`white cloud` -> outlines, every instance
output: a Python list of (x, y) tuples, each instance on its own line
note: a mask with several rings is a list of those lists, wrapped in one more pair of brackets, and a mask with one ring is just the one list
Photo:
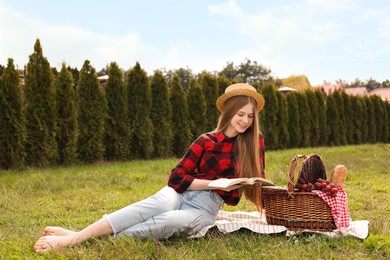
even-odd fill
[(0, 62), (5, 63), (8, 57), (14, 58), (16, 64), (21, 67), (28, 62), (28, 58), (33, 52), (33, 47), (37, 38), (39, 38), (45, 55), (52, 66), (59, 67), (64, 60), (69, 66), (81, 68), (84, 60), (89, 59), (92, 65), (98, 70), (104, 67), (112, 61), (115, 61), (126, 69), (137, 61), (146, 54), (158, 55), (157, 50), (144, 44), (138, 35), (130, 34), (123, 36), (115, 36), (98, 34), (79, 28), (61, 25), (50, 25), (38, 20), (31, 19), (20, 14), (3, 7), (1, 33), (2, 37)]

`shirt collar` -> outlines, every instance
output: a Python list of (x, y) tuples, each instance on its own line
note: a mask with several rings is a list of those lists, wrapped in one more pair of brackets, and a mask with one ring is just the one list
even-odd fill
[(237, 136), (231, 138), (225, 135), (222, 131), (219, 131), (215, 133), (215, 136), (218, 142), (223, 142), (225, 140), (235, 140)]

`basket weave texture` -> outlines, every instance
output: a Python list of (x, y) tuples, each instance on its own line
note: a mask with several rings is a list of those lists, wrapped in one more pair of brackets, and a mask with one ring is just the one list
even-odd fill
[(290, 230), (298, 231), (303, 230), (330, 231), (336, 228), (331, 212), (331, 209), (324, 200), (323, 200), (314, 193), (310, 192), (299, 192), (294, 189), (294, 174), (299, 158), (305, 158), (302, 164), (303, 166), (311, 156), (297, 155), (292, 159), (290, 166), (289, 179), (287, 188), (285, 187), (271, 186), (262, 186), (262, 200), (265, 211), (266, 219), (268, 224), (284, 226)]

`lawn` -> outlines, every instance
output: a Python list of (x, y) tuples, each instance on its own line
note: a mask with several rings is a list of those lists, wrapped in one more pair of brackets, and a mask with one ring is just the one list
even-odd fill
[[(43, 254), (34, 253), (33, 246), (45, 226), (52, 225), (78, 230), (99, 219), (105, 214), (153, 194), (165, 185), (169, 172), (177, 164), (178, 158), (162, 160), (136, 161), (90, 165), (80, 165), (42, 169), (35, 168), (22, 170), (0, 171), (0, 259), (231, 259), (236, 258), (251, 259), (389, 259), (390, 252), (390, 144), (386, 144), (309, 148), (266, 152), (266, 171), (269, 178), (279, 185), (287, 186), (287, 175), (290, 161), (295, 154), (305, 154), (314, 153), (322, 155), (329, 177), (335, 165), (344, 164), (350, 171), (344, 188), (348, 195), (350, 215), (353, 220), (369, 220), (370, 235), (365, 241), (352, 237), (336, 239), (321, 235), (304, 235), (289, 237), (282, 234), (276, 235), (262, 235), (243, 230), (225, 235), (214, 231), (199, 239), (176, 238), (165, 241), (148, 240), (144, 241), (128, 237), (91, 239), (87, 243)], [(237, 207), (224, 206), (224, 210), (233, 211), (237, 210), (252, 211), (256, 209), (243, 199)]]

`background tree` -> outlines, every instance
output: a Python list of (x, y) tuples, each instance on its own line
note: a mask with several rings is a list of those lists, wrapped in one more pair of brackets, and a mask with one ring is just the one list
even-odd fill
[(62, 67), (56, 82), (56, 91), (57, 113), (57, 119), (56, 138), (58, 150), (58, 162), (61, 164), (68, 164), (74, 162), (77, 157), (76, 155), (77, 147), (77, 111), (74, 87), (74, 80), (70, 71), (66, 67), (63, 62)]
[[(368, 143), (368, 134), (369, 136), (368, 127), (368, 117), (366, 103), (363, 97), (358, 96), (359, 102), (361, 106), (360, 123), (361, 139), (362, 143)], [(354, 98), (353, 96), (349, 96), (349, 99)], [(348, 119), (346, 119), (346, 122), (348, 122)], [(352, 103), (351, 106), (352, 108)], [(353, 124), (352, 127), (353, 129)]]
[(207, 121), (206, 110), (207, 110), (205, 98), (202, 89), (199, 85), (198, 80), (197, 82), (193, 77), (190, 81), (189, 88), (187, 94), (187, 99), (189, 115), (189, 122), (191, 133), (191, 140), (196, 138), (203, 133), (207, 131), (205, 126)]
[(14, 167), (19, 167), (23, 165), (25, 156), (24, 150), (25, 134), (26, 136), (25, 127), (25, 120), (23, 115), (22, 94), (19, 82), (19, 76), (14, 66), (13, 59), (8, 59), (8, 63), (6, 69), (5, 67), (3, 73), (0, 79), (0, 168), (7, 169)]
[(175, 74), (173, 75), (171, 86), (170, 99), (172, 107), (172, 124), (173, 138), (172, 149), (174, 156), (181, 157), (187, 149), (191, 142), (191, 136), (188, 118), (188, 107), (185, 93), (180, 83), (180, 78)]
[(382, 101), (380, 97), (376, 95), (372, 95), (371, 98), (373, 103), (374, 113), (375, 122), (376, 130), (376, 142), (382, 142), (383, 140), (384, 121), (385, 115), (383, 110)]
[(223, 76), (218, 76), (217, 81), (218, 81), (219, 91), (219, 96), (223, 94), (224, 93), (226, 88), (233, 83), (226, 77), (222, 75)]
[(154, 125), (153, 140), (153, 144), (154, 148), (153, 155), (156, 157), (166, 157), (171, 156), (172, 152), (172, 140), (173, 136), (171, 124), (172, 120), (172, 109), (170, 101), (168, 84), (163, 75), (161, 71), (155, 71), (151, 81), (152, 100), (151, 113), (151, 119)]
[(105, 152), (105, 158), (108, 160), (123, 160), (130, 157), (129, 146), (130, 137), (131, 135), (128, 123), (128, 113), (127, 115), (128, 108), (126, 87), (124, 82), (122, 70), (119, 67), (116, 62), (111, 62), (108, 68), (108, 79), (105, 85), (105, 90), (108, 110), (105, 122), (105, 134), (104, 138)]
[(312, 126), (311, 127), (311, 122), (312, 122), (310, 117), (311, 113), (310, 112), (310, 107), (309, 109), (307, 98), (304, 92), (297, 93), (298, 112), (300, 116), (299, 125), (300, 130), (301, 138), (299, 146), (302, 147), (308, 147), (310, 144), (310, 137), (311, 135), (310, 130)]
[(24, 94), (25, 98), (26, 124), (27, 137), (26, 142), (26, 162), (30, 165), (45, 166), (55, 162), (57, 155), (57, 150), (55, 136), (56, 109), (55, 104), (55, 93), (54, 82), (51, 68), (48, 60), (44, 57), (41, 45), (39, 39), (37, 39), (34, 46), (34, 53), (30, 55), (27, 67), (27, 74), (25, 80), (25, 87)]
[(206, 126), (207, 131), (210, 131), (214, 129), (217, 123), (219, 116), (219, 112), (216, 106), (216, 101), (219, 96), (219, 88), (217, 79), (212, 74), (206, 72), (202, 74), (200, 83), (206, 100), (207, 111), (207, 115)]
[(352, 137), (353, 135), (353, 144), (360, 144), (362, 143), (362, 139), (361, 124), (364, 123), (362, 120), (363, 109), (362, 104), (362, 100), (358, 97), (354, 96), (351, 100), (352, 107), (354, 108), (352, 113), (351, 115), (353, 126)]
[(389, 104), (387, 103), (389, 102), (382, 102), (383, 118), (384, 118), (383, 123), (383, 136), (381, 141), (385, 143), (389, 142), (390, 128), (390, 117), (388, 109)]
[(288, 106), (288, 111), (289, 123), (288, 127), (290, 135), (290, 139), (289, 148), (296, 147), (298, 147), (301, 142), (301, 137), (302, 139), (300, 128), (300, 117), (298, 103), (298, 97), (297, 99), (298, 94), (295, 92), (291, 92), (286, 95), (286, 98)]
[(266, 148), (271, 150), (279, 147), (278, 140), (278, 134), (280, 131), (278, 119), (278, 101), (275, 88), (271, 85), (267, 85), (262, 88), (262, 93), (264, 97), (265, 101), (265, 106), (262, 112), (262, 116), (264, 119), (264, 129), (262, 129), (267, 145)]
[(304, 91), (304, 93), (306, 97), (308, 106), (308, 110), (310, 125), (309, 133), (310, 133), (309, 143), (310, 144), (308, 145), (313, 147), (318, 146), (320, 135), (320, 126), (318, 109), (318, 102), (312, 89), (308, 89)]
[(288, 112), (288, 107), (287, 102), (285, 97), (280, 91), (276, 91), (276, 96), (278, 100), (278, 111), (277, 115), (278, 129), (278, 134), (277, 132), (278, 140), (278, 148), (282, 148), (283, 149), (288, 147), (290, 140), (290, 134), (288, 130), (289, 121)]
[[(371, 97), (367, 96), (366, 95), (363, 99), (365, 104), (367, 116), (367, 122), (366, 120), (367, 127), (367, 131), (368, 135), (366, 140), (370, 143), (375, 143), (376, 141), (376, 132), (375, 117), (375, 113), (373, 103)], [(354, 104), (351, 105), (354, 106)]]
[(78, 146), (78, 155), (81, 160), (88, 163), (100, 161), (103, 159), (104, 151), (104, 141), (103, 141), (105, 130), (104, 126), (107, 112), (107, 102), (103, 90), (98, 81), (96, 71), (91, 65), (89, 60), (86, 59), (80, 72), (80, 76), (77, 88), (78, 120), (79, 131)]
[(153, 151), (153, 124), (150, 117), (152, 100), (150, 83), (146, 72), (141, 67), (138, 61), (135, 66), (129, 71), (127, 78), (128, 103), (129, 123), (132, 130), (132, 135), (130, 145), (130, 150), (133, 158), (140, 159), (147, 159), (151, 158)]
[(326, 98), (324, 93), (323, 93), (319, 90), (315, 90), (314, 93), (317, 100), (318, 105), (318, 109), (317, 111), (319, 118), (320, 131), (318, 145), (323, 146), (328, 145), (329, 129), (327, 121), (327, 115)]
[(336, 91), (332, 93), (337, 107), (339, 118), (338, 132), (339, 136), (340, 145), (344, 145), (347, 143), (346, 134), (346, 124), (345, 126), (346, 118), (343, 97), (340, 92)]
[(340, 130), (341, 126), (339, 113), (338, 106), (336, 103), (333, 93), (327, 96), (327, 119), (330, 132), (329, 137), (329, 142), (328, 144), (332, 146), (336, 145), (336, 146), (341, 144)]
[(352, 96), (348, 95), (344, 90), (341, 94), (343, 102), (344, 114), (344, 119), (345, 137), (346, 139), (345, 140), (347, 144), (351, 144), (354, 143), (353, 137), (352, 132), (353, 134), (353, 126), (351, 116), (352, 110), (351, 97)]
[(234, 66), (233, 62), (227, 64), (218, 75), (223, 75), (231, 80), (250, 83), (254, 83), (257, 82), (261, 87), (264, 80), (265, 81), (271, 79), (270, 72), (271, 74), (271, 70), (259, 64), (255, 61), (251, 61), (250, 59), (246, 59), (246, 60), (237, 66)]

